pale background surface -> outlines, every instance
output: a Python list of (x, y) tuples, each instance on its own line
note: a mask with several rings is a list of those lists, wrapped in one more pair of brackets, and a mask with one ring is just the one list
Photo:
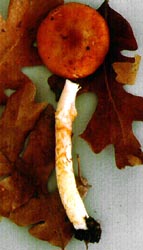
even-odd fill
[[(114, 150), (112, 146), (108, 146), (103, 152), (97, 155), (93, 154), (85, 141), (81, 140), (78, 136), (84, 129), (94, 110), (96, 105), (96, 101), (93, 95), (83, 95), (78, 98), (77, 102), (77, 106), (79, 114), (74, 126), (75, 135), (74, 140), (74, 152), (79, 154), (81, 157), (81, 162), (83, 169), (83, 175), (87, 177), (92, 186), (85, 201), (89, 214), (100, 220), (103, 232), (101, 240), (99, 244), (89, 244), (89, 250), (143, 250), (143, 166), (131, 168), (128, 167), (124, 170), (118, 170), (115, 165)], [(36, 239), (28, 234), (27, 229), (18, 227), (6, 219), (3, 219), (0, 224), (0, 250), (53, 250), (58, 248)], [(143, 56), (143, 19), (142, 15), (143, 11), (143, 0), (110, 0), (110, 5), (127, 19), (131, 24), (138, 42), (139, 48), (137, 52), (138, 53)], [(47, 81), (48, 71), (41, 67), (37, 67), (34, 69), (25, 69), (25, 71), (33, 80), (38, 87), (37, 99), (40, 100), (42, 99), (47, 100), (47, 90), (48, 92)], [(136, 85), (127, 88), (129, 92), (143, 96), (143, 63), (142, 60), (137, 78)], [(143, 122), (133, 123), (134, 132), (143, 146)], [(85, 249), (84, 244), (74, 239), (73, 239), (66, 248), (68, 250), (81, 250)], [(8, 0), (0, 0), (0, 12), (5, 16)], [(88, 3), (94, 7), (99, 7), (102, 1), (91, 0), (87, 1), (85, 0), (80, 2)], [(48, 94), (48, 100), (55, 105), (54, 102), (54, 95), (50, 93), (50, 98)], [(91, 104), (88, 108), (85, 102), (90, 100)]]

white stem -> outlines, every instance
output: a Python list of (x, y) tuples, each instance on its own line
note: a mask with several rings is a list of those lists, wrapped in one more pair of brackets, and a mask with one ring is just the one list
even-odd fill
[(79, 193), (77, 189), (75, 178), (73, 170), (72, 151), (72, 139), (71, 141), (72, 133), (72, 124), (77, 114), (75, 103), (76, 95), (79, 89), (79, 85), (68, 80), (66, 82), (58, 104), (55, 117), (56, 121), (55, 129), (56, 131), (56, 169), (57, 183), (59, 191), (60, 196), (68, 217), (75, 229), (87, 229), (86, 220), (84, 219), (89, 217), (87, 213), (84, 205)]

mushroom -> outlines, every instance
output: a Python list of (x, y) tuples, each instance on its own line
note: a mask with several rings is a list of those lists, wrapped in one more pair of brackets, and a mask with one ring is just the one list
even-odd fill
[(77, 114), (75, 103), (77, 93), (80, 88), (79, 84), (76, 84), (78, 78), (82, 78), (94, 72), (103, 62), (109, 48), (109, 30), (105, 20), (96, 10), (85, 4), (77, 3), (66, 3), (52, 10), (41, 24), (38, 31), (37, 40), (39, 53), (43, 61), (48, 68), (52, 72), (67, 79), (58, 104), (55, 116), (56, 123), (55, 127), (56, 137), (56, 174), (58, 187), (60, 196), (68, 217), (72, 224), (73, 224), (75, 237), (86, 242), (98, 242), (101, 235), (101, 229), (99, 223), (89, 216), (77, 188), (73, 170), (72, 151), (72, 144), (71, 140), (72, 134), (72, 124)]

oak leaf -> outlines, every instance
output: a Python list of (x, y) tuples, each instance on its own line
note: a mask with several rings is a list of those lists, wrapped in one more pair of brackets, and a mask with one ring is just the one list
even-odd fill
[(16, 172), (13, 172), (11, 176), (7, 177), (0, 181), (0, 215), (5, 217), (9, 217), (10, 213), (15, 210), (15, 209), (20, 207), (28, 201), (32, 196), (35, 190), (28, 178), (26, 178), (19, 173), (15, 171)]
[[(39, 239), (47, 241), (53, 245), (61, 247), (63, 250), (73, 236), (73, 225), (69, 221), (66, 214), (65, 210), (63, 207), (59, 194), (57, 190), (53, 191), (55, 192), (45, 194), (41, 193), (38, 197), (34, 197), (30, 199), (27, 203), (11, 212), (10, 217), (11, 220), (18, 225), (23, 226), (31, 226), (29, 230), (30, 234), (31, 234), (35, 237), (39, 238)], [(89, 187), (87, 180), (79, 175), (77, 178), (77, 186), (79, 190), (81, 197), (85, 197), (86, 194)]]
[(31, 178), (27, 175), (21, 175), (22, 171), (17, 171), (16, 162), (23, 148), (26, 138), (29, 133), (33, 128), (40, 114), (45, 108), (48, 105), (45, 103), (36, 103), (34, 99), (35, 99), (36, 90), (35, 86), (32, 82), (28, 82), (23, 84), (23, 86), (9, 97), (5, 108), (0, 119), (0, 175), (2, 178), (0, 182), (0, 215), (8, 217), (11, 211), (22, 205), (23, 203), (27, 202), (35, 190), (35, 189), (32, 185)]
[(99, 9), (99, 11), (107, 20), (111, 34), (111, 38), (110, 49), (104, 63), (100, 68), (90, 79), (86, 79), (88, 87), (88, 91), (94, 92), (98, 98), (98, 104), (96, 110), (87, 127), (81, 136), (83, 138), (90, 144), (94, 152), (98, 153), (108, 145), (113, 144), (115, 148), (116, 163), (118, 168), (123, 168), (128, 165), (132, 166), (140, 164), (143, 162), (143, 154), (141, 150), (141, 145), (133, 133), (132, 128), (132, 121), (143, 121), (143, 98), (131, 94), (126, 92), (122, 85), (119, 84), (116, 79), (116, 74), (113, 69), (112, 64), (116, 62), (134, 62), (135, 58), (126, 57), (121, 54), (122, 50), (137, 50), (137, 45), (131, 26), (120, 14), (116, 12), (105, 2)]
[[(9, 171), (10, 176), (6, 177), (0, 181), (0, 214), (8, 218), (18, 225), (23, 226), (31, 226), (30, 232), (33, 236), (45, 241), (49, 241), (51, 244), (60, 246), (63, 250), (73, 235), (73, 227), (67, 218), (66, 213), (62, 205), (60, 197), (57, 191), (53, 193), (49, 193), (47, 189), (47, 184), (48, 178), (55, 165), (55, 155), (54, 118), (55, 111), (51, 105), (48, 105), (46, 109), (41, 113), (39, 118), (29, 136), (24, 152), (18, 156), (13, 166)], [(82, 180), (79, 176), (78, 183), (83, 196), (87, 191), (86, 187), (87, 181), (84, 180), (83, 189), (82, 186)], [(6, 165), (8, 163), (5, 158), (1, 154), (1, 158)], [(18, 90), (14, 95), (16, 95)], [(18, 107), (20, 107), (19, 103)]]
[(42, 111), (47, 105), (46, 103), (36, 103), (34, 100), (36, 92), (36, 88), (34, 84), (31, 82), (26, 82), (23, 86), (9, 97), (8, 100), (7, 104), (4, 110), (0, 119), (0, 150), (7, 158), (10, 162), (15, 162), (18, 156), (22, 149), (25, 139), (26, 136), (33, 127), (40, 114)]
[(12, 165), (11, 164), (5, 155), (1, 152), (0, 153), (0, 177), (3, 176), (7, 176), (11, 173), (12, 169)]
[(35, 237), (39, 238), (39, 239), (47, 241), (56, 246), (60, 246), (63, 250), (71, 238), (73, 234), (73, 227), (71, 223), (69, 221), (66, 214), (64, 209), (61, 203), (61, 200), (57, 190), (55, 192), (50, 194), (50, 193), (46, 196), (39, 196), (41, 197), (31, 199), (28, 203), (13, 212), (10, 217), (12, 221), (21, 226), (31, 226), (29, 230), (30, 233)]
[(60, 197), (57, 191), (55, 193), (50, 196), (52, 197), (49, 197), (49, 204), (50, 204), (45, 222), (39, 224), (32, 227), (29, 231), (32, 235), (38, 238), (43, 240), (47, 240), (53, 245), (61, 247), (61, 249), (65, 249), (65, 247), (68, 243), (71, 238), (72, 238), (73, 232), (73, 227), (71, 223), (69, 221), (66, 215), (65, 210), (62, 205)]
[[(55, 156), (54, 121), (54, 109), (50, 106), (43, 112), (47, 104), (43, 103), (39, 104), (34, 101), (35, 93), (36, 90), (34, 84), (21, 72), (22, 67), (42, 64), (37, 52), (37, 48), (32, 44), (35, 42), (37, 29), (40, 22), (49, 10), (64, 2), (61, 0), (48, 0), (50, 1), (40, 0), (37, 5), (37, 0), (27, 0), (23, 1), (11, 0), (10, 2), (7, 21), (0, 17), (0, 37), (1, 41), (0, 54), (1, 58), (0, 67), (0, 103), (4, 104), (7, 100), (6, 106), (0, 119), (0, 171), (1, 177), (0, 184), (0, 214), (13, 220), (13, 216), (17, 211), (22, 212), (25, 206), (27, 212), (28, 206), (34, 217), (34, 211), (31, 210), (33, 202), (37, 207), (35, 221), (28, 221), (28, 215), (24, 214), (29, 224), (39, 223), (34, 228), (30, 230), (34, 236), (47, 241), (49, 240), (52, 244), (61, 246), (63, 249), (72, 236), (72, 226), (69, 220), (65, 221), (66, 215), (61, 203), (60, 198), (58, 194), (49, 194), (46, 186), (48, 178), (54, 168)], [(5, 94), (5, 89), (15, 89), (17, 91), (8, 98)], [(46, 233), (41, 235), (41, 220), (43, 220), (44, 226)], [(59, 227), (55, 234), (56, 227), (55, 222), (55, 217)], [(25, 141), (30, 132), (28, 143)], [(51, 222), (51, 215), (53, 215), (53, 219)], [(14, 222), (18, 224), (18, 220)], [(39, 198), (40, 203), (37, 203)]]
[[(0, 214), (4, 216), (8, 217), (10, 213), (27, 202), (33, 197), (33, 195), (40, 193), (44, 190), (47, 190), (46, 186), (48, 178), (54, 166), (55, 159), (54, 154), (54, 148), (55, 143), (54, 136), (54, 110), (49, 104), (47, 109), (43, 111), (39, 118), (39, 120), (34, 123), (35, 119), (35, 114), (38, 115), (38, 111), (42, 104), (37, 104), (33, 103), (33, 97), (34, 97), (29, 88), (26, 88), (26, 93), (24, 93), (21, 88), (19, 93), (17, 90), (8, 100), (6, 107), (9, 106), (9, 99), (12, 99), (10, 103), (12, 106), (17, 104), (17, 108), (19, 112), (19, 116), (17, 116), (18, 112), (14, 109), (14, 113), (21, 127), (15, 126), (16, 122), (11, 118), (13, 122), (13, 126), (10, 132), (10, 129), (6, 129), (7, 134), (4, 135), (9, 139), (3, 141), (7, 145), (3, 144), (3, 151), (11, 140), (11, 132), (12, 134), (12, 138), (15, 137), (16, 145), (21, 146), (21, 138), (25, 139), (22, 128), (26, 128), (24, 120), (28, 124), (29, 119), (32, 125), (32, 129), (30, 126), (30, 130), (33, 129), (29, 136), (29, 139), (24, 154), (23, 152), (21, 157), (18, 152), (22, 150), (14, 151), (18, 148), (12, 148), (12, 154), (9, 148), (5, 151), (5, 155), (8, 151), (7, 159), (2, 153), (0, 154), (1, 166), (1, 177), (4, 177), (0, 182)], [(15, 162), (8, 160), (9, 154), (15, 157)], [(30, 108), (30, 101), (32, 101), (33, 108), (33, 109)], [(26, 105), (28, 111), (24, 108)], [(9, 107), (8, 109), (9, 113), (11, 110)], [(21, 93), (23, 93), (23, 97), (21, 97)], [(27, 113), (31, 109), (31, 112), (27, 114)], [(27, 91), (29, 91), (29, 95), (28, 96)], [(18, 101), (20, 97), (21, 102)], [(8, 119), (7, 122), (11, 124)], [(33, 90), (31, 91), (35, 90), (35, 86)], [(23, 104), (23, 99), (25, 101)], [(34, 85), (30, 86), (33, 87)]]
[(39, 0), (37, 5), (37, 0), (30, 0), (32, 1), (26, 0), (22, 1), (18, 0), (11, 0), (9, 5), (8, 14), (7, 20), (4, 20), (0, 15), (0, 44), (1, 42), (0, 51), (0, 102), (5, 103), (7, 98), (4, 92), (6, 88), (15, 89), (28, 80), (27, 76), (22, 73), (21, 68), (27, 66), (32, 66), (42, 64), (38, 54), (37, 49), (34, 45), (34, 43), (36, 40), (36, 34), (38, 26), (41, 21), (50, 10), (58, 5), (63, 3), (63, 0)]
[(47, 107), (42, 113), (39, 118), (34, 128), (31, 132), (28, 141), (25, 151), (23, 152), (22, 159), (18, 159), (17, 163), (17, 167), (25, 176), (28, 172), (28, 176), (32, 176), (31, 177), (35, 183), (43, 193), (47, 193), (47, 184), (48, 178), (52, 171), (55, 167), (55, 112), (54, 108), (50, 105), (47, 106)]

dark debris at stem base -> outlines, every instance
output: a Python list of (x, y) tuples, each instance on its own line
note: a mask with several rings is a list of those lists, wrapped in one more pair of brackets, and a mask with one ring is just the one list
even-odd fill
[(99, 223), (96, 221), (91, 217), (87, 218), (85, 218), (87, 227), (88, 228), (87, 230), (81, 229), (74, 229), (74, 237), (79, 240), (82, 241), (82, 240), (85, 241), (86, 244), (91, 243), (96, 243), (94, 242), (98, 243), (100, 240), (102, 231)]

